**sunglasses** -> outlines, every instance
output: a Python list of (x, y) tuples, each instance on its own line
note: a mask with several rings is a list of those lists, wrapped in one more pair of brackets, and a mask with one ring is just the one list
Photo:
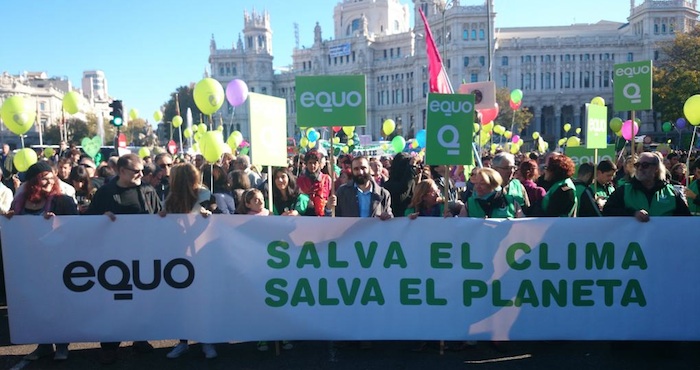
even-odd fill
[(634, 166), (635, 168), (648, 169), (648, 168), (653, 166), (657, 166), (657, 163), (647, 162), (638, 162), (634, 164)]

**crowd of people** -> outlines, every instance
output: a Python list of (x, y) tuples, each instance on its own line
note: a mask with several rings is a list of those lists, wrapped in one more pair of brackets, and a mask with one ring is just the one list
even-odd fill
[[(420, 155), (401, 153), (391, 156), (372, 157), (342, 155), (331, 162), (325, 150), (313, 149), (289, 158), (287, 167), (274, 168), (270, 174), (255, 168), (247, 155), (224, 154), (217, 163), (207, 163), (203, 156), (186, 154), (173, 156), (165, 152), (143, 158), (135, 154), (112, 156), (97, 164), (88, 156), (64, 145), (54, 156), (41, 159), (22, 173), (17, 173), (12, 164), (12, 154), (5, 143), (0, 154), (0, 210), (7, 218), (19, 215), (37, 215), (48, 219), (56, 215), (105, 215), (112, 220), (127, 214), (196, 214), (206, 217), (212, 214), (237, 214), (261, 216), (374, 217), (385, 220), (395, 217), (462, 217), (487, 218), (632, 216), (643, 223), (656, 216), (687, 216), (700, 214), (700, 190), (696, 179), (700, 178), (700, 158), (692, 164), (689, 177), (682, 159), (676, 152), (664, 156), (655, 151), (620, 157), (617, 161), (603, 160), (596, 164), (581, 164), (576, 175), (574, 162), (564, 154), (551, 152), (543, 156), (534, 153), (513, 155), (507, 152), (485, 153), (481, 159), (482, 166), (428, 166), (423, 163)], [(52, 354), (56, 360), (68, 359), (68, 343), (56, 344), (41, 344), (25, 358), (31, 361)], [(101, 343), (103, 363), (116, 362), (119, 343)], [(183, 339), (166, 356), (176, 358), (190, 349), (187, 340)], [(214, 344), (202, 344), (205, 358), (215, 358), (217, 354)], [(135, 351), (148, 352), (154, 348), (147, 342), (141, 341), (133, 344)], [(271, 185), (273, 197), (270, 205), (266, 195)], [(267, 350), (267, 343), (259, 342), (258, 349)], [(292, 344), (284, 341), (284, 349), (292, 349)]]

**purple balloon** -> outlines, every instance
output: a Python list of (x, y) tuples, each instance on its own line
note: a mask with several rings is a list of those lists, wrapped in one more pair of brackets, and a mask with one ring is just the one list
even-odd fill
[(683, 129), (686, 125), (687, 121), (683, 118), (678, 118), (676, 122), (676, 127), (679, 129)]
[(234, 79), (227, 84), (226, 89), (226, 97), (228, 101), (232, 106), (236, 107), (242, 105), (246, 100), (248, 96), (248, 88), (247, 84), (243, 81), (239, 79)]

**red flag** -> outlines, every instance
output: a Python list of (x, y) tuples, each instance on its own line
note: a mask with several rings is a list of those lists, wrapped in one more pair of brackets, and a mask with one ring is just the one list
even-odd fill
[(453, 90), (446, 72), (442, 64), (442, 60), (434, 40), (426, 18), (421, 8), (418, 8), (425, 27), (426, 51), (427, 51), (429, 78), (429, 86), (430, 92), (447, 93), (453, 93)]

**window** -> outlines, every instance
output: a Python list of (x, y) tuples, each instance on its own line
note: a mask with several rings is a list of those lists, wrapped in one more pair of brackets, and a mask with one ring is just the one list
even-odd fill
[(475, 83), (473, 82), (478, 82), (478, 74), (476, 73), (472, 73), (470, 77), (470, 82)]
[(428, 85), (425, 81), (422, 86), (423, 94), (422, 92), (424, 99), (427, 95), (428, 89)]
[(525, 63), (530, 63), (532, 62), (531, 57), (532, 56), (528, 55), (526, 56), (525, 57)]
[(231, 72), (230, 63), (226, 62), (228, 63), (225, 63), (226, 75), (230, 75)]
[(544, 74), (543, 89), (552, 89), (552, 73), (548, 72)]
[(463, 65), (464, 67), (468, 67), (469, 65), (469, 57), (465, 57), (467, 56), (463, 57)]
[(503, 75), (502, 76), (502, 86), (504, 87), (508, 87), (508, 76), (509, 75), (505, 74)]
[(471, 34), (471, 38), (472, 40), (476, 40), (477, 36), (477, 32), (476, 29), (472, 29)]
[(385, 48), (383, 51), (383, 55), (384, 59), (387, 59), (387, 51)]
[(633, 53), (631, 52), (627, 54), (627, 62), (633, 62), (634, 60)]
[(484, 56), (480, 56), (479, 58), (479, 62), (482, 67), (485, 66), (485, 58)]
[(394, 56), (394, 50), (392, 47), (390, 50), (390, 57), (393, 58)]
[(218, 63), (219, 69), (219, 75), (224, 75), (225, 72), (224, 65), (223, 63)]
[(566, 54), (565, 57), (565, 61), (571, 61), (571, 56), (570, 54)]
[(508, 66), (509, 64), (509, 60), (507, 56), (503, 56), (502, 59), (501, 65), (504, 66)]
[(399, 47), (397, 47), (397, 57), (401, 57), (401, 48)]
[[(233, 75), (237, 75), (237, 67), (236, 63), (231, 63), (232, 69), (232, 73)], [(311, 64), (311, 63), (310, 61), (309, 64), (309, 68)]]
[(582, 78), (583, 82), (583, 87), (586, 88), (590, 88), (591, 86), (590, 76), (590, 72), (587, 71), (582, 73), (583, 77)]
[(608, 71), (604, 71), (602, 80), (603, 79), (602, 83), (603, 87), (609, 87), (610, 83), (610, 72)]
[(267, 89), (266, 87), (262, 87), (262, 94), (267, 94)]
[(529, 73), (527, 73), (522, 76), (522, 82), (523, 88), (524, 90), (528, 90), (532, 89), (532, 85), (531, 76)]
[(469, 32), (466, 28), (465, 30), (464, 28), (462, 36), (463, 40), (468, 40), (469, 36)]
[(399, 23), (398, 21), (394, 21), (394, 31), (399, 31), (400, 27)]
[(40, 105), (40, 111), (45, 111), (46, 109), (46, 104), (45, 102), (41, 102)]
[(479, 38), (480, 40), (484, 40), (485, 38), (485, 33), (484, 29), (480, 29), (479, 32)]
[(563, 83), (563, 87), (566, 88), (570, 88), (571, 86), (571, 72), (565, 72), (564, 74)]
[(551, 55), (546, 55), (545, 57), (545, 61), (547, 62), (551, 62), (552, 60)]

